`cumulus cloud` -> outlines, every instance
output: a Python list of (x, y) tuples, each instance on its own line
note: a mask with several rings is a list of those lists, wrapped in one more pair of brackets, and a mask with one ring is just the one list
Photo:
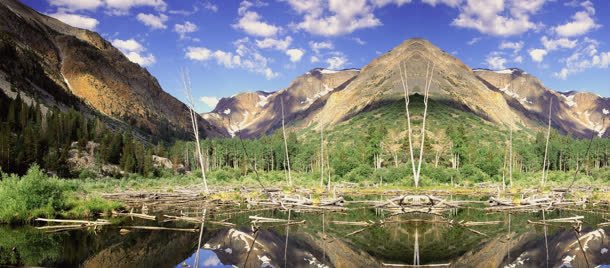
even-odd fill
[(506, 67), (507, 59), (498, 54), (492, 53), (486, 57), (485, 61), (488, 67), (491, 69), (497, 70), (502, 69), (506, 69)]
[(280, 27), (274, 25), (263, 21), (262, 17), (256, 12), (249, 10), (252, 6), (259, 6), (263, 3), (253, 3), (249, 1), (242, 1), (238, 10), (240, 17), (237, 23), (233, 25), (234, 28), (239, 29), (245, 32), (250, 35), (256, 36), (265, 37), (275, 36), (279, 31)]
[(99, 23), (97, 19), (83, 15), (60, 13), (48, 14), (48, 15), (61, 21), (71, 26), (79, 28), (86, 29), (93, 31)]
[(304, 54), (305, 53), (303, 50), (299, 49), (289, 49), (284, 53), (290, 57), (290, 61), (293, 62), (299, 62)]
[(198, 26), (193, 23), (189, 21), (187, 21), (183, 24), (175, 24), (174, 27), (174, 32), (178, 33), (178, 34), (180, 37), (180, 39), (184, 39), (188, 33), (192, 33), (198, 30)]
[(50, 0), (48, 1), (51, 6), (55, 6), (63, 8), (65, 10), (71, 11), (80, 10), (92, 10), (96, 9), (102, 5), (104, 1), (100, 0)]
[(319, 42), (310, 41), (309, 44), (310, 48), (317, 54), (320, 53), (321, 50), (328, 49), (334, 49), (334, 47), (333, 43), (329, 41), (325, 41)]
[(209, 108), (212, 109), (218, 104), (219, 100), (217, 97), (211, 96), (201, 96), (199, 100), (205, 105)]
[(573, 40), (566, 38), (551, 39), (546, 36), (541, 37), (541, 42), (546, 50), (551, 51), (556, 50), (562, 48), (571, 49), (577, 46), (577, 40)]
[(593, 39), (585, 38), (582, 44), (569, 56), (560, 60), (565, 64), (562, 69), (553, 75), (561, 79), (565, 79), (572, 74), (579, 73), (592, 68), (607, 69), (610, 64), (610, 51), (602, 52), (598, 51), (599, 42)]
[(483, 0), (469, 0), (463, 4), (459, 3), (461, 1), (427, 1), (436, 4), (441, 2), (450, 6), (457, 7), (460, 11), (458, 17), (453, 20), (452, 25), (457, 27), (474, 29), (482, 33), (495, 36), (509, 36), (521, 34), (533, 29), (537, 29), (538, 25), (530, 20), (530, 15), (537, 13), (547, 0), (515, 0), (505, 3), (505, 0), (495, 0), (491, 1)]
[(229, 69), (240, 68), (252, 72), (264, 75), (268, 80), (279, 76), (268, 65), (269, 60), (262, 55), (250, 43), (248, 38), (244, 38), (233, 42), (236, 48), (234, 52), (218, 50), (213, 51), (205, 47), (188, 47), (186, 50), (185, 57), (192, 60), (204, 62), (212, 60), (215, 60), (217, 64)]
[(140, 43), (133, 39), (122, 40), (120, 39), (115, 39), (110, 42), (125, 55), (129, 60), (142, 66), (148, 66), (153, 64), (156, 62), (156, 58), (151, 53), (145, 54), (146, 48), (140, 44)]
[(500, 44), (499, 48), (502, 49), (508, 49), (513, 50), (514, 53), (516, 53), (520, 52), (524, 45), (524, 43), (523, 41), (515, 42), (510, 42), (504, 41)]
[(256, 40), (256, 44), (259, 48), (266, 49), (270, 48), (273, 49), (284, 51), (288, 49), (292, 43), (293, 39), (289, 36), (288, 36), (283, 39), (267, 38), (265, 38), (261, 40)]
[(318, 57), (316, 56), (311, 56), (310, 58), (310, 62), (312, 63), (316, 63), (320, 61)]
[(71, 12), (83, 10), (94, 10), (101, 7), (105, 9), (109, 13), (115, 15), (126, 15), (132, 7), (147, 6), (152, 7), (160, 11), (164, 11), (167, 7), (167, 4), (162, 0), (48, 0), (49, 4), (59, 8), (62, 10)]
[(344, 68), (345, 64), (349, 63), (348, 62), (348, 60), (345, 56), (341, 55), (335, 55), (337, 56), (333, 56), (327, 59), (326, 62), (328, 64), (328, 68), (331, 69), (336, 70)]
[(544, 49), (531, 49), (530, 51), (529, 49), (529, 54), (532, 60), (536, 62), (542, 62), (544, 58), (548, 53), (548, 51)]
[(140, 13), (136, 15), (136, 19), (152, 29), (165, 29), (168, 27), (164, 24), (168, 20), (168, 16), (161, 14), (157, 15), (151, 14)]
[(374, 0), (370, 2), (365, 0), (329, 0), (327, 3), (320, 0), (288, 0), (289, 5), (299, 14), (303, 15), (302, 21), (294, 24), (294, 28), (316, 35), (327, 36), (336, 36), (348, 34), (360, 29), (373, 28), (383, 24), (374, 14), (374, 10), (389, 4), (402, 5), (411, 2), (404, 0)]
[(452, 7), (458, 7), (462, 2), (462, 0), (422, 0), (422, 2), (428, 4), (432, 6), (435, 6), (439, 4), (443, 4)]
[(584, 35), (592, 30), (602, 27), (596, 23), (592, 17), (595, 14), (585, 11), (580, 11), (573, 15), (571, 21), (561, 25), (555, 27), (554, 30), (559, 36), (566, 37), (572, 37)]

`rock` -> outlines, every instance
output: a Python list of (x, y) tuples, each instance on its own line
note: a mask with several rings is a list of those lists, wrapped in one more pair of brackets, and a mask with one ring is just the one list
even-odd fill
[(173, 164), (169, 159), (162, 157), (154, 155), (152, 157), (153, 162), (153, 166), (156, 168), (167, 169), (173, 169), (174, 165)]

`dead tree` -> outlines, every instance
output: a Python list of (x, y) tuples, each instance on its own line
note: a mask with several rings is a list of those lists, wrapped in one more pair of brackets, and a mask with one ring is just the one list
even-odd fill
[(320, 187), (323, 187), (324, 185), (324, 145), (323, 130), (323, 126), (320, 131), (320, 140), (321, 144), (320, 149)]
[(287, 144), (287, 138), (285, 129), (285, 125), (284, 108), (283, 99), (281, 99), (282, 122), (282, 130), (284, 142), (284, 146), (285, 150), (287, 167), (288, 173), (288, 181), (289, 185), (292, 185), (291, 170), (290, 166), (290, 162)]
[(421, 141), (419, 159), (416, 167), (415, 159), (413, 149), (413, 143), (411, 122), (409, 108), (410, 97), (407, 68), (405, 63), (400, 63), (399, 68), (405, 101), (405, 108), (407, 120), (409, 148), (413, 175), (415, 187), (419, 186), (421, 167), (423, 160), (425, 136), (425, 130), (429, 96), (429, 92), (432, 81), (434, 70), (434, 65), (433, 63), (432, 68), (430, 71), (430, 63), (428, 63), (426, 71), (426, 81), (424, 89), (424, 111), (421, 132), (420, 137)]
[(204, 184), (204, 189), (206, 193), (209, 193), (204, 165), (203, 156), (201, 148), (198, 125), (197, 114), (194, 109), (194, 100), (192, 94), (192, 87), (190, 79), (190, 76), (186, 70), (183, 70), (182, 75), (183, 88), (187, 97), (188, 107), (192, 125), (193, 134), (195, 139), (198, 156)]
[(510, 128), (509, 143), (509, 184), (512, 189), (513, 183), (513, 128), (511, 124)]
[(544, 186), (546, 180), (547, 172), (548, 174), (547, 168), (547, 164), (548, 148), (550, 136), (551, 128), (551, 121), (552, 103), (552, 99), (551, 99), (549, 107), (548, 120), (548, 125), (546, 139), (545, 150), (543, 162), (542, 175), (541, 182), (541, 186)]

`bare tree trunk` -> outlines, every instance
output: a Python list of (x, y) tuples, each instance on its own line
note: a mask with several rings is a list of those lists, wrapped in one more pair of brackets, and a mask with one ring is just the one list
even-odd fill
[(184, 90), (187, 96), (187, 97), (193, 132), (195, 139), (198, 156), (204, 184), (204, 189), (206, 193), (209, 193), (209, 189), (207, 184), (207, 180), (204, 166), (203, 157), (201, 148), (197, 118), (197, 114), (194, 109), (194, 100), (192, 94), (192, 88), (189, 73), (185, 70), (183, 70), (182, 75), (182, 79)]
[(289, 185), (292, 185), (291, 170), (290, 166), (290, 162), (288, 150), (287, 145), (287, 139), (285, 129), (284, 111), (284, 107), (283, 100), (281, 100), (282, 118), (282, 130), (283, 134), (285, 151), (286, 155), (286, 160), (288, 172), (288, 181)]
[(323, 130), (323, 126), (320, 131), (320, 139), (321, 143), (320, 148), (320, 187), (323, 187), (324, 175), (324, 147)]
[(405, 101), (405, 107), (407, 119), (408, 133), (408, 137), (411, 161), (415, 187), (418, 187), (420, 178), (421, 170), (421, 165), (423, 161), (424, 148), (425, 138), (425, 130), (427, 114), (429, 93), (430, 88), (432, 81), (434, 70), (434, 63), (431, 70), (430, 69), (429, 63), (428, 63), (426, 75), (426, 82), (424, 92), (424, 112), (421, 131), (420, 138), (421, 138), (419, 160), (418, 158), (417, 169), (416, 168), (416, 164), (414, 158), (413, 146), (412, 139), (412, 130), (411, 126), (410, 113), (408, 108), (409, 104), (409, 96), (408, 75), (406, 65), (403, 68), (403, 63), (399, 63), (399, 69), (404, 93)]
[(509, 180), (510, 186), (512, 189), (513, 183), (513, 147), (513, 129), (511, 124), (510, 129), (510, 133), (509, 152)]
[(545, 150), (543, 162), (542, 175), (541, 182), (541, 186), (544, 186), (545, 184), (546, 177), (545, 170), (547, 167), (547, 162), (548, 148), (550, 136), (551, 126), (551, 119), (552, 103), (552, 99), (551, 99), (548, 116), (548, 125), (546, 139)]

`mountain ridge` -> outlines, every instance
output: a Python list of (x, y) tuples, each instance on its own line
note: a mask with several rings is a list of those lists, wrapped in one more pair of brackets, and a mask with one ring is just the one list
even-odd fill
[[(610, 110), (609, 99), (589, 93), (561, 93), (545, 87), (539, 79), (518, 68), (510, 68), (502, 70), (472, 69), (458, 59), (424, 39), (414, 38), (405, 41), (393, 49), (373, 60), (358, 71), (356, 75), (345, 82), (340, 89), (330, 89), (322, 104), (302, 112), (298, 120), (287, 120), (294, 129), (303, 129), (312, 126), (316, 129), (331, 127), (352, 117), (375, 103), (404, 97), (398, 73), (398, 65), (403, 63), (412, 82), (411, 94), (420, 93), (424, 83), (422, 78), (429, 63), (435, 64), (434, 79), (430, 94), (432, 98), (449, 101), (493, 123), (516, 128), (531, 128), (542, 129), (548, 119), (548, 107), (551, 97), (557, 107), (553, 109), (552, 126), (562, 132), (580, 137), (589, 137), (593, 134), (601, 136), (608, 136), (605, 130), (610, 127), (610, 123), (603, 120), (603, 109)], [(239, 98), (250, 93), (241, 93), (228, 98), (211, 112), (203, 115), (207, 118), (219, 116), (219, 106), (224, 111), (231, 108), (230, 103), (240, 103)], [(256, 137), (272, 132), (273, 128), (266, 127), (263, 132), (248, 124), (245, 137)], [(506, 90), (504, 80), (514, 83), (523, 94), (528, 93), (525, 100), (511, 90)], [(232, 120), (233, 136), (242, 126), (239, 117)], [(578, 99), (580, 110), (574, 110), (572, 106), (566, 105), (574, 98)], [(227, 128), (228, 122), (215, 121), (215, 125), (220, 128)], [(268, 93), (272, 95), (292, 88), (288, 87), (279, 91)], [(535, 99), (537, 103), (529, 103), (527, 98)], [(251, 112), (242, 108), (239, 112), (246, 113)]]
[[(0, 30), (4, 46), (8, 50), (13, 50), (15, 55), (12, 64), (28, 66), (32, 62), (38, 65), (40, 70), (30, 73), (17, 74), (7, 66), (2, 71), (7, 74), (5, 79), (10, 86), (1, 89), (6, 92), (15, 89), (25, 94), (35, 95), (39, 94), (62, 95), (72, 95), (75, 100), (66, 105), (91, 114), (99, 113), (125, 128), (135, 127), (147, 136), (160, 137), (167, 139), (187, 137), (190, 127), (187, 106), (163, 90), (155, 77), (150, 74), (146, 69), (131, 61), (109, 42), (94, 32), (69, 26), (55, 19), (40, 13), (15, 0), (1, 0), (0, 5)], [(216, 129), (203, 119), (199, 118), (200, 127), (206, 136), (222, 136), (222, 132)], [(49, 107), (61, 107), (66, 106), (62, 99), (41, 99), (42, 104)], [(45, 85), (37, 85), (37, 80), (46, 80)], [(14, 84), (21, 84), (20, 88)]]

